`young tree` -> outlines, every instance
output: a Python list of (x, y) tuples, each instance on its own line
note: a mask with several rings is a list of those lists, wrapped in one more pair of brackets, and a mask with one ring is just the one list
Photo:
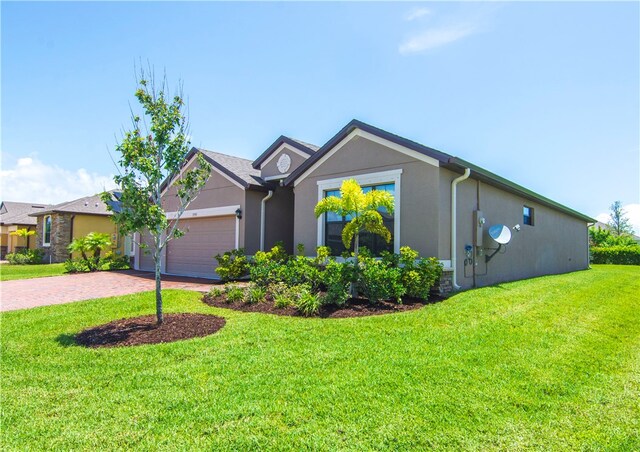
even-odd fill
[[(114, 212), (113, 218), (122, 234), (141, 233), (149, 232), (153, 244), (149, 247), (155, 264), (156, 311), (158, 325), (163, 324), (163, 314), (160, 271), (162, 251), (170, 240), (184, 235), (178, 228), (179, 219), (187, 207), (197, 196), (209, 177), (212, 168), (198, 152), (197, 163), (192, 169), (181, 171), (189, 152), (188, 123), (183, 111), (184, 103), (181, 91), (171, 98), (167, 93), (167, 82), (165, 77), (157, 90), (152, 76), (148, 78), (141, 70), (139, 85), (135, 95), (144, 112), (144, 121), (138, 116), (132, 114), (132, 129), (125, 132), (122, 141), (116, 148), (121, 155), (119, 164), (123, 172), (113, 178), (119, 187), (117, 202), (113, 202), (112, 193), (104, 193), (103, 198), (109, 209)], [(178, 206), (176, 215), (168, 219), (162, 203), (163, 188), (171, 182), (177, 189)]]
[(610, 218), (608, 224), (613, 235), (618, 236), (626, 235), (635, 233), (631, 225), (630, 220), (626, 217), (626, 213), (622, 207), (621, 201), (615, 201), (610, 207)]
[[(342, 217), (351, 216), (352, 218), (342, 231), (342, 242), (348, 250), (354, 243), (354, 250), (355, 268), (358, 269), (359, 240), (360, 233), (364, 231), (377, 234), (383, 237), (388, 243), (392, 235), (383, 223), (383, 219), (378, 209), (383, 207), (391, 214), (394, 210), (394, 198), (390, 193), (380, 190), (374, 190), (364, 193), (357, 181), (350, 179), (343, 181), (340, 190), (341, 197), (329, 196), (324, 198), (315, 206), (315, 213), (316, 217), (329, 212), (333, 212)], [(355, 287), (352, 283), (351, 292), (355, 297)]]
[(16, 236), (27, 239), (26, 240), (27, 249), (29, 246), (29, 237), (36, 234), (36, 231), (31, 231), (26, 228), (22, 228), (17, 230), (10, 233), (10, 235), (15, 236)]

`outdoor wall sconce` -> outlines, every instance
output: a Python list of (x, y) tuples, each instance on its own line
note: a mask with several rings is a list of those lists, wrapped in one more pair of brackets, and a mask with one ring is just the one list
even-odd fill
[(238, 209), (236, 209), (235, 213), (237, 218), (240, 219), (242, 218), (242, 211), (239, 207)]

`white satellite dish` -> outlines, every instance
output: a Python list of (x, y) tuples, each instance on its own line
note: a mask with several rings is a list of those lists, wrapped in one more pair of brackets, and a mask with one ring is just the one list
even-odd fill
[(504, 245), (508, 244), (511, 238), (511, 230), (506, 226), (501, 224), (497, 224), (490, 227), (488, 231), (489, 236), (500, 245)]

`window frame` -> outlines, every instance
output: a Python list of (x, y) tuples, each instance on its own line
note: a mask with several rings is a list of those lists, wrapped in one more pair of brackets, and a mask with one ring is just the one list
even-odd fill
[[(52, 222), (52, 216), (50, 215), (45, 215), (43, 221), (43, 232), (42, 241), (43, 247), (50, 247), (51, 245)], [(47, 220), (49, 220), (49, 239), (47, 242)]]
[[(401, 179), (402, 169), (395, 169), (387, 171), (346, 176), (327, 180), (321, 180), (317, 182), (318, 190), (317, 202), (323, 199), (325, 191), (339, 190), (343, 181), (349, 179), (354, 179), (362, 186), (378, 185), (385, 184), (394, 184), (394, 225), (393, 229), (394, 245), (393, 253), (399, 253), (401, 240), (400, 230), (401, 220)], [(317, 220), (317, 246), (324, 246), (325, 230), (325, 214), (321, 214)]]
[[(532, 228), (535, 224), (535, 209), (532, 207), (527, 205), (523, 205), (523, 224), (528, 226), (532, 226)], [(527, 219), (529, 219), (529, 222), (527, 222)], [(528, 216), (527, 213), (527, 209), (528, 211)]]

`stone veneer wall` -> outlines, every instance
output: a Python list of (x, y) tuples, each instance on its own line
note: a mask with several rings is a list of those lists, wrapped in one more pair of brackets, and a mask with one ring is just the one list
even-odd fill
[(453, 288), (452, 279), (453, 274), (452, 270), (443, 270), (438, 286), (438, 293), (442, 295), (447, 295), (453, 292)]
[(45, 252), (44, 262), (48, 262), (57, 263), (66, 261), (69, 257), (69, 252), (67, 248), (70, 243), (71, 234), (72, 214), (52, 214), (51, 246), (47, 247), (43, 247), (44, 221), (44, 215), (37, 218), (36, 238), (37, 242), (37, 247)]

